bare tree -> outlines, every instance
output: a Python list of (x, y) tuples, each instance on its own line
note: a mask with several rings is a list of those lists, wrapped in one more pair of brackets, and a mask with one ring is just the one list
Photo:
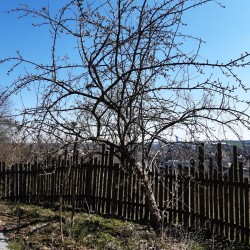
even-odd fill
[[(202, 40), (184, 33), (182, 17), (192, 9), (213, 2), (218, 3), (212, 0), (167, 0), (157, 1), (141, 0), (137, 1), (117, 0), (108, 0), (100, 2), (93, 0), (71, 0), (53, 15), (49, 8), (33, 9), (26, 6), (20, 6), (13, 10), (23, 16), (36, 17), (34, 26), (47, 25), (51, 37), (51, 54), (47, 64), (29, 60), (19, 53), (15, 57), (7, 58), (1, 63), (13, 61), (11, 71), (26, 65), (29, 70), (24, 73), (9, 86), (8, 94), (20, 92), (28, 88), (36, 90), (37, 102), (34, 106), (20, 111), (25, 127), (32, 133), (52, 136), (59, 139), (77, 135), (83, 141), (90, 141), (114, 146), (116, 154), (120, 159), (124, 167), (133, 167), (140, 177), (147, 197), (153, 225), (156, 230), (160, 230), (162, 219), (161, 214), (157, 206), (147, 174), (147, 162), (153, 159), (151, 154), (154, 143), (159, 141), (166, 142), (172, 141), (176, 134), (185, 140), (216, 139), (216, 130), (226, 131), (230, 130), (238, 136), (238, 125), (249, 129), (249, 101), (239, 97), (238, 92), (248, 90), (236, 73), (238, 68), (249, 66), (249, 52), (226, 62), (209, 62), (199, 56)], [(56, 47), (64, 41), (65, 51), (70, 47), (70, 54), (65, 54)], [(187, 43), (194, 46), (190, 48)], [(225, 80), (225, 76), (231, 81)]]

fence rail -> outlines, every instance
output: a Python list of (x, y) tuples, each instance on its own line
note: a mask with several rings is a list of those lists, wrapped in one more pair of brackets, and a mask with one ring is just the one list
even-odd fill
[[(103, 214), (111, 214), (137, 221), (150, 219), (150, 215), (146, 205), (147, 200), (139, 178), (133, 171), (133, 169), (124, 171), (118, 164), (114, 164), (112, 150), (108, 155), (103, 148), (103, 155), (100, 161), (96, 160), (87, 163), (82, 161), (74, 164), (69, 161), (60, 159), (54, 160), (49, 164), (36, 163), (30, 164), (16, 164), (8, 168), (4, 163), (0, 163), (0, 196), (1, 200), (12, 202), (39, 203), (49, 203), (54, 206), (61, 197), (65, 205), (72, 205), (81, 210)], [(249, 191), (250, 185), (248, 178), (244, 178), (242, 162), (237, 162), (237, 150), (234, 146), (234, 162), (228, 174), (223, 174), (221, 160), (221, 144), (218, 144), (218, 159), (216, 163), (210, 162), (209, 172), (204, 171), (204, 148), (201, 144), (199, 151), (199, 165), (187, 168), (173, 169), (169, 168), (157, 169), (149, 174), (157, 203), (163, 214), (165, 224), (175, 224), (182, 225), (186, 228), (201, 229), (209, 229), (214, 235), (221, 235), (229, 239), (249, 244), (250, 231), (249, 226)]]

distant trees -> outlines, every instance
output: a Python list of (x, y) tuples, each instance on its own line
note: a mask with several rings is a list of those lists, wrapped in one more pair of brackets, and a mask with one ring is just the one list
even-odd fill
[(10, 117), (10, 104), (9, 100), (5, 94), (4, 96), (3, 90), (2, 92), (0, 88), (0, 141), (5, 141), (9, 139), (9, 135)]
[(11, 116), (12, 112), (11, 107), (11, 103), (10, 99), (1, 88), (0, 91), (0, 161), (5, 161), (6, 163), (10, 163), (13, 159), (13, 154), (15, 150), (15, 147), (13, 143), (15, 136), (14, 136), (16, 131), (17, 131), (16, 125), (14, 121)]
[[(155, 201), (150, 182), (147, 175), (147, 168), (154, 160), (152, 148), (155, 142), (171, 143), (177, 134), (183, 140), (196, 141), (207, 138), (215, 139), (217, 130), (225, 131), (230, 130), (238, 136), (238, 126), (249, 128), (249, 100), (238, 93), (249, 91), (236, 73), (239, 68), (249, 66), (249, 52), (225, 62), (210, 62), (200, 57), (199, 54), (202, 43), (201, 39), (185, 34), (183, 28), (183, 17), (189, 10), (211, 2), (218, 2), (211, 0), (179, 0), (157, 1), (141, 0), (137, 1), (117, 0), (107, 0), (100, 3), (90, 0), (72, 0), (65, 4), (54, 16), (48, 8), (38, 10), (23, 6), (17, 7), (15, 11), (22, 16), (36, 17), (35, 23), (39, 28), (42, 24), (48, 28), (51, 41), (51, 53), (46, 64), (39, 62), (39, 55), (36, 61), (30, 61), (20, 53), (13, 57), (7, 58), (1, 62), (13, 62), (13, 70), (22, 69), (22, 65), (28, 68), (9, 87), (9, 95), (29, 88), (36, 92), (37, 100), (32, 107), (24, 108), (21, 112), (23, 124), (29, 133), (65, 141), (76, 136), (83, 142), (105, 143), (115, 148), (115, 153), (125, 168), (133, 166), (140, 177), (148, 202), (153, 225), (157, 231), (161, 228), (162, 217)], [(67, 54), (57, 46), (63, 43)]]
[(32, 157), (36, 151), (42, 152), (41, 147), (36, 150), (37, 144), (33, 143), (27, 143), (27, 142), (23, 136), (24, 135), (20, 125), (14, 118), (13, 111), (11, 108), (12, 102), (10, 98), (4, 90), (0, 91), (0, 161), (4, 162), (8, 165), (18, 162), (25, 162), (30, 161)]
[(0, 161), (4, 161), (9, 162), (10, 158), (12, 158), (12, 152), (13, 148), (11, 140), (13, 139), (12, 136), (13, 126), (14, 124), (10, 117), (11, 117), (11, 108), (10, 99), (5, 95), (3, 90), (0, 89), (0, 153)]

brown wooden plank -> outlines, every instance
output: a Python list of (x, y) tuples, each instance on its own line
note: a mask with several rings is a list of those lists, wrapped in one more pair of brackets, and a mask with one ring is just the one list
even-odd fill
[(176, 199), (175, 197), (177, 196), (175, 192), (176, 189), (175, 188), (176, 182), (175, 184), (176, 172), (171, 168), (170, 167), (169, 171), (171, 178), (170, 177), (169, 190), (169, 198), (170, 196), (169, 203), (170, 207), (169, 218), (169, 223), (176, 223), (176, 219), (177, 215), (176, 210)]
[(119, 184), (118, 182), (119, 186), (118, 185), (119, 189), (119, 193), (118, 210), (118, 214), (119, 216), (123, 216), (124, 199), (124, 188), (125, 184), (124, 173), (123, 169), (120, 169), (119, 178)]
[(100, 178), (99, 193), (99, 205), (97, 210), (99, 214), (102, 212), (103, 212), (103, 206), (104, 202), (103, 197), (103, 192), (104, 186), (103, 188), (104, 182), (104, 150), (102, 156), (101, 165), (99, 167), (100, 170), (99, 171)]
[(0, 196), (3, 201), (5, 197), (4, 193), (5, 191), (4, 185), (5, 183), (5, 176), (3, 168), (2, 164), (3, 165), (2, 161), (1, 163), (0, 161), (0, 186), (1, 184), (0, 192)]
[(184, 227), (187, 228), (189, 227), (189, 223), (190, 211), (189, 212), (190, 206), (190, 171), (189, 167), (186, 167), (184, 170), (184, 180), (183, 184), (184, 190), (184, 202), (183, 206), (184, 214)]
[(92, 180), (93, 166), (94, 165), (90, 164), (87, 166), (86, 175), (86, 188), (85, 186), (86, 194), (86, 198), (85, 211), (90, 212), (88, 213), (92, 212)]
[(229, 212), (228, 208), (229, 204), (228, 195), (229, 197), (228, 181), (228, 177), (226, 174), (224, 177), (224, 197), (223, 202), (224, 200), (224, 214), (225, 228), (225, 232), (224, 234), (226, 238), (228, 238), (229, 232), (229, 224), (228, 226), (229, 220)]
[(97, 201), (98, 193), (97, 189), (98, 181), (98, 176), (99, 178), (97, 168), (98, 168), (97, 163), (97, 159), (94, 160), (93, 170), (93, 174), (92, 189), (92, 209), (93, 211), (97, 211), (97, 205), (98, 199)]
[(22, 169), (18, 169), (20, 170), (18, 171), (22, 173), (23, 183), (23, 202), (26, 203), (27, 203), (28, 197), (28, 167), (27, 163), (26, 163), (22, 165)]
[(65, 181), (63, 186), (60, 185), (61, 174), (63, 171), (65, 175), (67, 174), (66, 169), (66, 163), (65, 159), (64, 159), (59, 167), (56, 172), (56, 191), (58, 199), (58, 201), (57, 199), (58, 203), (60, 198), (60, 202), (61, 202), (65, 203), (64, 202), (62, 198), (63, 198), (63, 195), (66, 195), (67, 189), (66, 191), (67, 187), (67, 178)]
[(223, 176), (222, 159), (222, 150), (221, 143), (218, 143), (217, 146), (217, 157), (218, 173), (218, 177), (219, 195), (219, 200), (218, 204), (219, 208), (219, 222), (220, 224), (219, 233), (223, 235), (224, 233), (224, 207), (223, 209), (224, 203), (222, 202), (223, 200), (223, 184), (224, 184), (223, 180)]
[(6, 184), (5, 193), (6, 201), (10, 202), (10, 191), (9, 193), (10, 187), (9, 188), (10, 178), (10, 169), (8, 168), (5, 169), (6, 180)]
[(230, 239), (233, 240), (234, 240), (234, 190), (233, 173), (233, 168), (231, 165), (229, 172), (229, 207), (230, 211), (229, 214), (230, 220), (229, 224), (230, 230)]
[(15, 195), (16, 197), (15, 182), (15, 176), (17, 171), (16, 166), (16, 164), (14, 164), (11, 168), (10, 186), (10, 200), (11, 202), (15, 202), (16, 201), (15, 198), (16, 198)]
[[(61, 188), (62, 186), (64, 200), (66, 200), (66, 204), (70, 206), (72, 206), (72, 199), (73, 175), (74, 167), (72, 163), (72, 157), (67, 161), (66, 168), (62, 169), (61, 173), (60, 184)], [(63, 185), (64, 186), (65, 184), (65, 180), (67, 185), (66, 189), (66, 193), (64, 193)], [(67, 180), (66, 180), (65, 176), (68, 176)], [(88, 203), (88, 206), (90, 206), (92, 205)], [(91, 187), (90, 185), (90, 189), (91, 191)], [(91, 202), (91, 197), (90, 200)], [(92, 165), (91, 166), (92, 168)], [(92, 169), (91, 170), (92, 172)], [(92, 176), (91, 177), (92, 179)]]
[(37, 162), (35, 161), (31, 166), (31, 179), (32, 183), (31, 188), (32, 186), (31, 195), (31, 203), (34, 203), (36, 199), (37, 187)]
[(104, 213), (106, 212), (106, 194), (107, 190), (106, 192), (107, 186), (107, 175), (108, 169), (106, 164), (104, 164), (103, 167), (103, 181), (102, 196), (102, 207), (101, 212)]
[(103, 189), (103, 184), (104, 174), (103, 167), (105, 164), (105, 159), (106, 145), (104, 144), (103, 143), (101, 152), (100, 167), (100, 184), (99, 193), (100, 201), (101, 205), (100, 203), (100, 208), (98, 209), (99, 213), (100, 213), (102, 205), (103, 200), (102, 197), (103, 191), (102, 193)]
[(204, 177), (204, 143), (201, 143), (199, 146), (199, 184), (199, 209), (200, 219), (200, 223), (199, 227), (201, 228), (204, 227), (205, 223), (205, 195), (204, 188), (205, 184)]
[(141, 219), (140, 216), (140, 207), (141, 209), (140, 202), (141, 204), (140, 197), (140, 182), (138, 176), (139, 175), (135, 175), (135, 182), (136, 194), (136, 198), (135, 196), (136, 202), (135, 200), (136, 204), (135, 219), (137, 221), (139, 221)]
[(127, 218), (131, 219), (131, 215), (132, 201), (132, 172), (130, 169), (128, 177), (128, 186), (127, 191), (128, 189), (127, 200), (128, 207), (127, 214)]
[(199, 194), (200, 196), (200, 191), (199, 176), (199, 172), (197, 171), (195, 171), (195, 215), (194, 213), (195, 217), (195, 226), (198, 230), (200, 223), (200, 204), (199, 206), (200, 199)]
[[(78, 166), (78, 190), (79, 202), (78, 206), (81, 211), (83, 208), (84, 191), (84, 185), (83, 187), (84, 177), (83, 175), (84, 171), (84, 165), (83, 160), (81, 157), (80, 162)], [(98, 208), (100, 207), (100, 203), (98, 207)], [(95, 211), (98, 213), (99, 213), (99, 211)]]
[(19, 202), (20, 201), (19, 198), (19, 189), (18, 185), (19, 171), (18, 164), (15, 164), (14, 167), (14, 174), (13, 178), (14, 186), (13, 184), (14, 190), (14, 196), (15, 196), (14, 200), (15, 202)]
[(214, 173), (214, 167), (213, 160), (211, 157), (209, 160), (209, 181), (210, 185), (209, 196), (209, 211), (210, 225), (211, 231), (213, 231), (214, 225), (214, 183), (213, 179)]
[(158, 170), (160, 171), (159, 186), (159, 202), (158, 200), (159, 208), (162, 212), (164, 208), (164, 188), (165, 178), (164, 173), (162, 169)]
[[(150, 212), (148, 208), (148, 198), (144, 189), (143, 192), (145, 194), (144, 198), (145, 196), (144, 200), (145, 198), (145, 205), (144, 216), (144, 220), (146, 221), (150, 219)], [(154, 176), (153, 172), (149, 172), (148, 174), (149, 182), (152, 183), (153, 183), (153, 180)]]
[(86, 181), (87, 183), (86, 177), (88, 162), (84, 162), (81, 166), (82, 171), (81, 178), (81, 183), (82, 189), (81, 187), (82, 192), (81, 190), (82, 203), (81, 207), (84, 212), (86, 205)]
[(235, 234), (236, 238), (235, 236), (236, 241), (239, 241), (239, 235), (240, 237), (239, 228), (239, 218), (240, 216), (239, 211), (240, 213), (239, 206), (239, 186), (240, 188), (238, 181), (238, 162), (237, 147), (235, 146), (233, 146), (233, 161), (234, 179), (234, 206), (235, 224), (236, 230)]
[(113, 163), (114, 151), (114, 147), (112, 146), (111, 145), (110, 150), (109, 158), (108, 165), (109, 163), (108, 167), (107, 184), (107, 194), (106, 213), (111, 213), (112, 196), (112, 191), (113, 175)]
[(176, 201), (178, 208), (177, 207), (178, 211), (178, 222), (181, 226), (183, 222), (183, 181), (182, 168), (180, 164), (178, 167), (177, 173), (178, 175), (177, 179), (178, 181), (178, 200)]
[(243, 162), (239, 162), (239, 178), (240, 188), (239, 192), (240, 208), (240, 241), (243, 242), (245, 241), (245, 229), (244, 231), (245, 221), (244, 204), (244, 192), (243, 175)]
[(0, 191), (0, 196), (3, 200), (3, 189), (4, 177), (3, 179), (4, 175), (3, 177), (2, 167), (2, 163), (0, 160), (0, 188), (1, 186)]
[(153, 183), (155, 198), (156, 203), (159, 205), (159, 176), (160, 178), (159, 174), (158, 169), (155, 169), (154, 172), (154, 178)]
[(165, 178), (164, 183), (164, 204), (163, 204), (165, 211), (164, 221), (164, 225), (168, 225), (167, 224), (169, 221), (169, 213), (168, 209), (169, 199), (169, 182), (170, 178), (169, 175), (168, 168), (165, 168), (164, 171), (164, 180)]
[(250, 241), (249, 243), (250, 231), (249, 219), (250, 221), (249, 212), (249, 185), (248, 178), (246, 178), (244, 179), (245, 191), (245, 221), (244, 225), (245, 223), (245, 228), (246, 232), (245, 234), (246, 238), (245, 241), (246, 245), (249, 245)]
[(118, 195), (119, 185), (118, 181), (119, 177), (119, 164), (115, 163), (117, 164), (114, 164), (113, 179), (113, 185), (112, 190), (113, 188), (112, 192), (113, 196), (112, 196), (111, 213), (114, 215), (118, 214), (117, 213), (118, 205)]
[(56, 177), (57, 167), (60, 166), (61, 159), (59, 157), (59, 161), (57, 162), (57, 166), (56, 166), (54, 171), (51, 174), (51, 180), (50, 195), (50, 203), (51, 205), (55, 205), (56, 199), (56, 179), (55, 179)]
[(218, 208), (220, 201), (219, 203), (218, 196), (218, 170), (215, 166), (214, 170), (213, 179), (214, 184), (213, 195), (213, 201), (214, 206), (213, 210), (214, 214), (214, 233), (217, 234), (218, 234), (219, 230), (219, 213)]
[(195, 171), (194, 166), (191, 166), (190, 173), (190, 226), (193, 227), (195, 226), (195, 194), (196, 196), (195, 191)]
[[(100, 160), (98, 159), (95, 163), (95, 169), (96, 167), (95, 172), (96, 176), (95, 191), (95, 211), (97, 214), (100, 206), (99, 188), (100, 190), (100, 169), (101, 171), (100, 164)], [(80, 171), (79, 172), (80, 174)]]
[(209, 219), (210, 213), (210, 205), (209, 203), (210, 197), (209, 197), (211, 185), (210, 184), (209, 177), (209, 173), (207, 172), (205, 172), (205, 181), (206, 185), (204, 186), (206, 186), (205, 191), (205, 203), (206, 209), (205, 218), (206, 224), (206, 228), (210, 228), (210, 223)]
[(27, 163), (26, 166), (26, 203), (29, 204), (30, 202), (30, 163)]
[(23, 181), (24, 183), (23, 176), (23, 165), (21, 164), (15, 164), (15, 165), (11, 167), (14, 167), (16, 170), (16, 188), (18, 189), (17, 193), (19, 196), (19, 202), (24, 203), (24, 190)]
[(131, 209), (131, 219), (134, 220), (135, 220), (136, 214), (136, 191), (137, 193), (136, 186), (136, 174), (133, 173), (132, 176), (132, 198), (131, 202), (132, 200)]
[(107, 185), (107, 192), (106, 209), (106, 213), (111, 213), (112, 199), (113, 194), (112, 193), (113, 177), (113, 166), (109, 165), (111, 166), (108, 166), (108, 170), (107, 181), (108, 182)]
[(124, 201), (123, 216), (125, 218), (127, 218), (128, 204), (128, 177), (129, 175), (127, 171), (124, 174)]
[(143, 186), (141, 184), (141, 180), (142, 179), (138, 178), (138, 186), (140, 194), (139, 200), (140, 198), (140, 219), (141, 221), (145, 219), (145, 195), (143, 191)]

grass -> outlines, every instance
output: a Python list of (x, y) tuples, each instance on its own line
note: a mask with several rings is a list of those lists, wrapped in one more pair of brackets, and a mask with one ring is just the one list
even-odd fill
[(25, 249), (21, 241), (17, 240), (13, 239), (15, 240), (11, 240), (8, 245), (9, 249), (12, 250), (25, 250)]
[[(38, 206), (19, 204), (12, 204), (0, 203), (0, 214), (7, 230), (6, 235), (9, 239), (9, 248), (13, 250), (34, 249), (46, 250), (50, 249), (81, 250), (99, 249), (106, 250), (120, 249), (131, 250), (163, 249), (186, 250), (199, 250), (212, 249), (200, 243), (200, 239), (194, 234), (187, 234), (180, 230), (178, 238), (172, 235), (172, 237), (168, 236), (157, 237), (153, 230), (148, 225), (135, 223), (114, 218), (109, 218), (91, 214), (81, 213), (77, 213), (74, 218), (74, 226), (71, 228), (71, 213), (63, 211), (63, 241), (60, 240), (59, 212), (51, 209), (42, 208)], [(18, 225), (18, 214), (21, 214), (21, 226), (19, 230), (17, 226), (13, 228), (13, 225)]]

